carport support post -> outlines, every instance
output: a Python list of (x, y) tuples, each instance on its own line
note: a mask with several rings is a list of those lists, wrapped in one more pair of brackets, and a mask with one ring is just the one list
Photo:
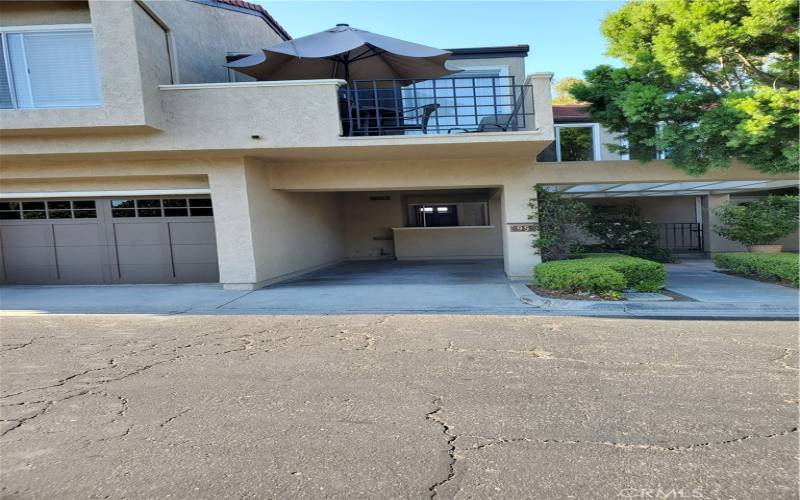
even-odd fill
[(522, 183), (508, 184), (503, 187), (502, 202), (503, 225), (502, 230), (505, 272), (510, 279), (525, 280), (530, 280), (533, 267), (541, 262), (541, 258), (532, 246), (533, 233), (530, 229), (531, 220), (529, 218), (532, 209), (528, 206), (531, 199), (535, 199), (536, 195), (533, 186)]
[(243, 162), (241, 160), (216, 166), (208, 175), (214, 212), (220, 281), (225, 289), (242, 290), (250, 290), (257, 287), (257, 273), (252, 232), (252, 221), (248, 195), (246, 171)]

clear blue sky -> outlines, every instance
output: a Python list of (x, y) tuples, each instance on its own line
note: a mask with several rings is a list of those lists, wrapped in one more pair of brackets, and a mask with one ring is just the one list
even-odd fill
[(582, 76), (582, 71), (603, 63), (620, 64), (604, 55), (606, 43), (599, 30), (600, 23), (606, 13), (620, 7), (624, 1), (570, 1), (395, 1), (389, 0), (351, 1), (259, 0), (261, 4), (296, 38), (326, 29), (338, 23), (346, 23), (362, 29), (440, 48), (528, 44), (531, 48), (526, 64), (527, 71), (553, 71), (557, 79), (566, 76)]

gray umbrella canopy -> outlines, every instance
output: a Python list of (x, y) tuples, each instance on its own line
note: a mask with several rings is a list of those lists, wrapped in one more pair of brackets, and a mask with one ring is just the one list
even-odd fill
[(228, 64), (229, 68), (261, 80), (291, 80), (337, 78), (348, 81), (359, 80), (397, 79), (430, 79), (442, 77), (459, 72), (445, 68), (445, 62), (453, 53), (434, 48), (381, 35), (340, 24), (328, 30), (278, 44)]

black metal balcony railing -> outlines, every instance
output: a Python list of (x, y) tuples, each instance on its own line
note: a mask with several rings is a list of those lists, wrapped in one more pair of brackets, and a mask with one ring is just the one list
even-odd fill
[(659, 246), (671, 250), (676, 250), (694, 252), (700, 252), (704, 251), (703, 225), (700, 223), (657, 223), (659, 238)]
[(523, 130), (532, 127), (533, 120), (532, 89), (530, 85), (516, 85), (513, 77), (452, 77), (433, 80), (356, 80), (340, 90), (340, 112), (344, 136), (408, 135), (425, 134), (448, 134), (470, 132), (490, 132)]

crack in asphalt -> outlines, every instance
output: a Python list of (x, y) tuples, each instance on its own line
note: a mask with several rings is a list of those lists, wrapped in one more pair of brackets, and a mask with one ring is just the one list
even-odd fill
[(163, 422), (159, 424), (159, 428), (163, 428), (181, 416), (189, 412), (192, 409), (184, 409), (179, 412), (175, 415), (168, 418)]
[(456, 436), (451, 431), (451, 427), (443, 420), (438, 417), (443, 409), (441, 405), (442, 401), (442, 397), (435, 397), (432, 404), (435, 405), (435, 409), (425, 415), (425, 419), (434, 423), (441, 427), (443, 434), (447, 437), (446, 442), (448, 449), (448, 462), (447, 466), (448, 470), (447, 476), (443, 479), (435, 483), (428, 488), (431, 499), (436, 497), (439, 493), (438, 489), (445, 484), (454, 478), (455, 474), (455, 465), (457, 461), (455, 444)]
[(518, 438), (490, 438), (479, 436), (468, 436), (491, 440), (492, 442), (476, 445), (464, 451), (479, 451), (491, 447), (505, 444), (520, 443), (563, 444), (590, 445), (597, 445), (625, 449), (634, 449), (653, 450), (669, 452), (681, 452), (707, 448), (715, 446), (734, 444), (754, 439), (770, 439), (789, 435), (798, 432), (798, 426), (790, 429), (766, 435), (747, 435), (721, 441), (711, 441), (686, 445), (669, 446), (641, 443), (622, 443), (610, 441), (577, 440), (563, 439), (538, 439), (522, 437)]

